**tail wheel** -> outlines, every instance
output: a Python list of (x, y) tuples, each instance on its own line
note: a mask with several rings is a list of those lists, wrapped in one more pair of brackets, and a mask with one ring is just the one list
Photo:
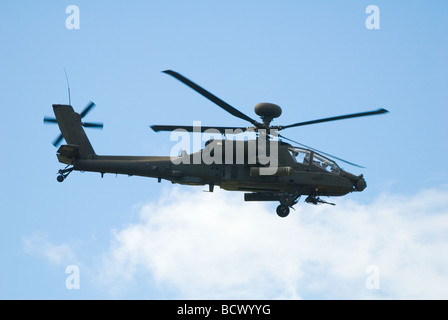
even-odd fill
[(71, 165), (67, 165), (64, 169), (61, 169), (58, 171), (59, 175), (57, 177), (57, 181), (59, 182), (63, 182), (67, 177), (74, 169), (73, 167), (68, 167)]

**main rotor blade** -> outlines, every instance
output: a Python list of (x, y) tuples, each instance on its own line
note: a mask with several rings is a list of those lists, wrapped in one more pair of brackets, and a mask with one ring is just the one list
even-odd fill
[(327, 156), (343, 162), (360, 168), (366, 168), (364, 167), (337, 157), (324, 152), (308, 146), (293, 140), (286, 137), (282, 135), (278, 134), (278, 138), (279, 137), (292, 142), (299, 145), (316, 152)]
[(91, 101), (90, 101), (88, 105), (86, 107), (80, 114), (81, 118), (85, 117), (91, 110), (95, 105), (96, 104)]
[(58, 147), (58, 146), (61, 142), (63, 139), (63, 137), (61, 133), (53, 142), (52, 144), (56, 147)]
[(54, 118), (52, 118), (44, 117), (44, 123), (57, 123), (57, 120)]
[(257, 127), (261, 125), (256, 121), (244, 114), (227, 103), (193, 82), (180, 74), (174, 71), (170, 70), (166, 70), (162, 72), (170, 75), (180, 81), (206, 98), (213, 102), (217, 105), (231, 114), (239, 118), (247, 121), (251, 123)]
[(149, 127), (156, 132), (165, 131), (172, 131), (180, 129), (189, 132), (204, 132), (207, 130), (213, 130), (218, 131), (223, 134), (236, 134), (236, 133), (230, 131), (241, 130), (242, 133), (243, 132), (247, 130), (249, 128), (237, 127), (223, 127), (201, 126), (196, 126), (198, 127), (191, 126), (187, 126), (179, 125), (181, 126), (163, 125), (153, 125)]
[(81, 122), (82, 126), (90, 128), (98, 128), (102, 129), (103, 127), (103, 123), (95, 123), (85, 122)]
[(382, 108), (377, 110), (359, 113), (345, 115), (327, 118), (297, 123), (285, 126), (281, 126), (280, 129), (284, 129), (288, 128), (301, 126), (319, 123), (345, 119), (359, 117), (388, 113), (389, 111), (385, 109)]

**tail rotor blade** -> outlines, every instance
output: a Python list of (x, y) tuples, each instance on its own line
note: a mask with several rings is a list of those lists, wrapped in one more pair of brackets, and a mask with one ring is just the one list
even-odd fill
[(91, 110), (95, 105), (96, 104), (91, 101), (90, 101), (88, 105), (86, 107), (80, 114), (81, 118), (85, 117)]
[(61, 142), (62, 142), (63, 138), (62, 134), (60, 134), (54, 141), (52, 144), (56, 147), (58, 147)]
[(44, 123), (57, 123), (57, 120), (54, 118), (44, 117)]
[(88, 128), (97, 128), (102, 129), (103, 127), (103, 123), (94, 123), (86, 122), (82, 122), (82, 126)]
[[(97, 122), (81, 122), (81, 126), (88, 128), (93, 128), (102, 129), (103, 127), (103, 123)], [(92, 101), (90, 101), (84, 110), (80, 113), (80, 117), (82, 118), (86, 116), (92, 109), (95, 105)], [(58, 147), (64, 138), (62, 134), (61, 132), (53, 142), (52, 144), (56, 147)], [(50, 117), (44, 117), (43, 122), (46, 123), (53, 123), (57, 124), (58, 123), (56, 118)]]

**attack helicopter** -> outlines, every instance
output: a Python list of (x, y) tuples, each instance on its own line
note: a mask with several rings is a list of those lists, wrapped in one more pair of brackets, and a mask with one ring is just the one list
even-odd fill
[[(57, 159), (67, 167), (58, 171), (57, 181), (63, 182), (72, 171), (97, 172), (103, 176), (107, 173), (156, 178), (159, 182), (165, 180), (184, 185), (209, 185), (208, 191), (213, 192), (215, 185), (227, 191), (243, 191), (245, 201), (274, 201), (279, 202), (276, 212), (281, 217), (286, 217), (302, 195), (306, 196), (305, 203), (335, 205), (320, 198), (324, 196), (342, 196), (352, 192), (362, 192), (367, 185), (363, 175), (356, 175), (342, 169), (335, 160), (359, 167), (363, 167), (292, 140), (277, 132), (290, 128), (332, 121), (383, 114), (389, 112), (382, 108), (376, 110), (331, 117), (285, 125), (272, 126), (271, 122), (282, 114), (281, 106), (271, 103), (258, 103), (255, 107), (255, 113), (261, 118), (261, 122), (256, 121), (182, 75), (172, 70), (162, 71), (175, 78), (232, 115), (250, 123), (248, 127), (232, 127), (169, 125), (153, 125), (149, 127), (155, 132), (168, 131), (220, 134), (221, 138), (207, 141), (204, 148), (190, 154), (184, 151), (178, 156), (113, 156), (96, 154), (83, 128), (102, 128), (104, 124), (96, 122), (84, 122), (83, 119), (96, 105), (91, 101), (81, 113), (76, 113), (71, 105), (53, 104), (54, 117), (44, 117), (44, 123), (57, 123), (61, 133), (52, 143), (57, 148), (65, 138), (66, 143), (57, 149)], [(255, 133), (255, 139), (238, 140), (227, 138), (231, 135), (249, 133)]]

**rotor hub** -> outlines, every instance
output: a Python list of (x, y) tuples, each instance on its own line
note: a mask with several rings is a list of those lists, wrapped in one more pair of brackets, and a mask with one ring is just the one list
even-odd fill
[(268, 117), (272, 119), (280, 116), (282, 112), (282, 109), (278, 105), (271, 103), (258, 103), (255, 107), (255, 113), (260, 116), (263, 117)]
[(279, 117), (281, 115), (282, 111), (281, 107), (277, 105), (276, 104), (263, 102), (264, 103), (258, 103), (255, 107), (254, 109), (256, 114), (260, 116), (262, 118), (264, 126), (269, 126), (270, 122), (275, 118)]

